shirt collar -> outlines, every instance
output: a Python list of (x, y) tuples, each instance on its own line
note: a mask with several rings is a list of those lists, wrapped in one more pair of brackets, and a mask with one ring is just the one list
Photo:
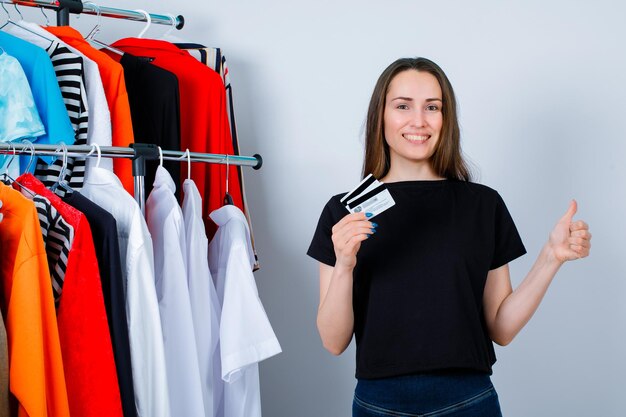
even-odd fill
[(238, 221), (245, 226), (245, 235), (248, 258), (251, 268), (254, 268), (255, 262), (255, 258), (253, 250), (247, 221), (242, 211), (237, 207), (233, 205), (226, 205), (218, 209), (217, 209), (210, 213), (210, 217), (220, 228), (233, 220)]
[(89, 170), (85, 183), (85, 184), (102, 185), (114, 185), (118, 187), (123, 187), (121, 182), (117, 176), (112, 172), (106, 169), (98, 167), (94, 167)]
[(170, 188), (173, 194), (176, 190), (176, 186), (169, 172), (162, 166), (158, 166), (156, 171), (154, 183), (153, 184), (154, 188), (160, 188), (165, 187)]

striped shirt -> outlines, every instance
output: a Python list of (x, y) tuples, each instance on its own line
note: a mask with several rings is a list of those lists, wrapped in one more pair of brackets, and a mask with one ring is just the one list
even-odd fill
[(74, 237), (74, 228), (64, 220), (57, 210), (53, 207), (48, 199), (42, 196), (36, 195), (33, 199), (37, 211), (46, 251), (52, 283), (52, 288), (56, 306), (58, 307), (67, 268), (68, 257)]
[[(83, 76), (83, 58), (72, 52), (65, 46), (54, 40), (46, 50), (51, 60), (68, 114), (73, 128), (76, 134), (75, 139), (75, 145), (87, 145), (87, 139), (89, 114), (86, 93)], [(81, 190), (85, 175), (85, 160), (81, 158), (74, 158), (68, 157), (66, 172), (63, 179), (67, 181), (72, 189)], [(53, 164), (47, 165), (41, 161), (37, 164), (35, 175), (48, 187), (56, 182), (62, 170), (62, 160), (60, 156)], [(58, 188), (57, 193), (63, 194), (63, 188)]]

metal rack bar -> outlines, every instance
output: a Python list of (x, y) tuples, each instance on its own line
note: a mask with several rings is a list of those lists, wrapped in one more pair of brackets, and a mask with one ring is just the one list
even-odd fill
[[(145, 203), (143, 183), (146, 160), (158, 160), (159, 158), (156, 145), (144, 145), (133, 148), (129, 147), (100, 147), (100, 157), (134, 159), (133, 173), (135, 180), (135, 198), (143, 212)], [(189, 152), (189, 161), (194, 162), (225, 164), (241, 166), (249, 166), (256, 170), (260, 169), (262, 165), (262, 157), (257, 154), (253, 156), (246, 156)], [(0, 154), (9, 155), (13, 154), (18, 155), (27, 154), (53, 156), (63, 155), (63, 150), (57, 145), (45, 145), (22, 143), (0, 143)], [(66, 147), (68, 157), (98, 157), (98, 154), (91, 145), (71, 145)], [(176, 160), (180, 162), (187, 162), (186, 152), (167, 150), (162, 150), (164, 160)]]
[[(7, 4), (14, 3), (18, 5), (30, 7), (42, 7), (55, 10), (57, 11), (57, 25), (62, 26), (69, 25), (69, 14), (82, 14), (100, 15), (105, 17), (125, 19), (137, 21), (146, 21), (146, 17), (141, 12), (130, 10), (95, 5), (92, 3), (83, 4), (80, 0), (0, 0), (0, 2)], [(167, 15), (150, 13), (149, 15), (152, 23), (167, 25), (173, 25), (179, 30), (183, 28), (184, 24), (184, 17), (180, 15), (172, 17)]]

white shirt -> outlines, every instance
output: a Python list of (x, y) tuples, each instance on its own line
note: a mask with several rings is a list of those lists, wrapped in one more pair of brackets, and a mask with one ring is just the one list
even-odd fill
[(139, 207), (135, 200), (125, 191), (119, 179), (111, 172), (105, 169), (94, 167), (85, 182), (81, 193), (107, 211), (117, 220), (118, 236), (121, 258), (122, 272), (125, 279), (125, 293), (135, 401), (139, 417), (178, 417), (171, 414), (167, 382), (167, 376), (163, 343), (163, 338), (154, 278), (153, 250), (151, 237)]
[(155, 281), (162, 327), (172, 416), (201, 417), (205, 415), (198, 360), (186, 270), (186, 249), (185, 232), (182, 213), (175, 196), (175, 185), (168, 171), (159, 165), (156, 172), (154, 187), (146, 201), (146, 219), (153, 241), (155, 260)]
[(281, 348), (270, 324), (260, 299), (252, 271), (255, 261), (247, 222), (243, 213), (236, 206), (228, 205), (211, 212), (210, 217), (219, 227), (209, 246), (209, 263), (211, 272), (215, 281), (217, 293), (222, 307), (220, 325), (220, 347), (222, 378), (225, 382), (224, 391), (224, 417), (261, 417), (261, 410), (258, 362), (281, 352)]
[[(188, 179), (183, 182), (184, 198), (182, 208), (185, 230), (187, 253), (187, 276), (200, 374), (202, 386), (205, 411), (206, 417), (213, 417), (217, 415), (223, 392), (219, 362), (213, 364), (213, 357), (219, 357), (217, 350), (219, 338), (219, 330), (220, 310), (218, 298), (210, 272), (207, 258), (208, 250), (208, 242), (202, 217), (202, 203), (200, 194), (193, 180)], [(213, 383), (215, 378), (220, 383)]]
[[(83, 59), (84, 76), (89, 110), (87, 144), (95, 143), (101, 146), (112, 146), (111, 118), (99, 70), (97, 64), (79, 51), (34, 23), (22, 20), (11, 24), (7, 24), (2, 30), (35, 45), (45, 49), (50, 46), (50, 41), (55, 40)], [(99, 167), (113, 171), (113, 166), (111, 158), (103, 158)], [(92, 167), (94, 167), (96, 162), (94, 158), (87, 158), (85, 177), (87, 178)]]

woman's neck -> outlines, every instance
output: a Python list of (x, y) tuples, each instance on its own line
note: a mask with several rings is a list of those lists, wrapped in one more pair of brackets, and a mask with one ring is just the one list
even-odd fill
[(389, 171), (380, 181), (387, 183), (405, 181), (416, 181), (421, 180), (425, 181), (432, 180), (440, 180), (445, 179), (435, 173), (430, 164), (423, 164), (425, 165), (414, 166), (409, 169), (394, 169), (393, 164)]

